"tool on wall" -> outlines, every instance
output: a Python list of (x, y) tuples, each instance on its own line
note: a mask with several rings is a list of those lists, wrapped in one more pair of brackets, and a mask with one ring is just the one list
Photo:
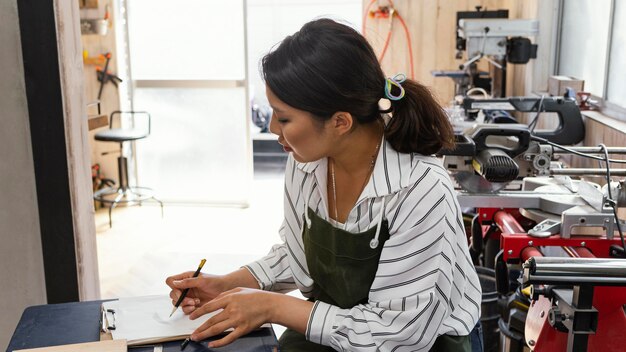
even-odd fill
[(111, 82), (116, 88), (121, 81), (122, 83), (122, 79), (108, 71), (109, 64), (111, 59), (111, 53), (106, 53), (102, 55), (105, 59), (104, 70), (100, 67), (96, 67), (97, 78), (100, 83), (99, 91), (98, 94), (97, 99), (101, 101), (101, 97), (103, 90), (104, 85), (108, 82)]
[(364, 37), (366, 37), (367, 23), (367, 18), (378, 19), (388, 19), (389, 23), (388, 30), (383, 48), (379, 57), (379, 62), (382, 63), (390, 43), (393, 31), (394, 18), (397, 18), (404, 30), (406, 39), (409, 57), (410, 75), (411, 80), (415, 78), (413, 60), (411, 37), (407, 25), (403, 18), (394, 6), (393, 0), (389, 0), (387, 6), (378, 5), (375, 10), (371, 10), (372, 6), (377, 0), (371, 0), (365, 11), (363, 20), (362, 33)]

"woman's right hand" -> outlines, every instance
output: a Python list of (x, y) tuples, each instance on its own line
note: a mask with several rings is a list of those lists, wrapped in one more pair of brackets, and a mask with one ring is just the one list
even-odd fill
[(181, 303), (180, 307), (185, 314), (189, 314), (223, 292), (227, 290), (224, 276), (206, 274), (202, 274), (195, 278), (193, 276), (194, 272), (191, 271), (171, 276), (166, 279), (166, 284), (171, 288), (170, 297), (174, 306), (185, 288), (189, 288), (189, 292)]

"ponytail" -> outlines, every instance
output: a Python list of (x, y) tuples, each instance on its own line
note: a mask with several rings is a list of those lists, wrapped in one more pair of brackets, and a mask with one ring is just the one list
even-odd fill
[[(395, 150), (402, 153), (417, 153), (425, 155), (434, 154), (444, 148), (454, 148), (454, 132), (447, 116), (428, 88), (415, 81), (406, 79), (402, 84), (405, 94), (403, 98), (392, 102), (392, 117), (387, 125), (385, 132), (385, 137)], [(399, 88), (393, 87), (397, 91)]]

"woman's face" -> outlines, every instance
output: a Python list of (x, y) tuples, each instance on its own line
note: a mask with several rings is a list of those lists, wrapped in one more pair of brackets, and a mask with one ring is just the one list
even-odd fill
[(270, 123), (270, 131), (278, 136), (278, 141), (284, 148), (285, 152), (292, 152), (295, 160), (299, 162), (309, 162), (321, 159), (327, 155), (328, 146), (332, 145), (327, 132), (326, 134), (326, 124), (322, 124), (313, 117), (311, 113), (301, 110), (296, 109), (286, 104), (276, 97), (270, 89), (266, 86), (266, 94), (273, 111)]

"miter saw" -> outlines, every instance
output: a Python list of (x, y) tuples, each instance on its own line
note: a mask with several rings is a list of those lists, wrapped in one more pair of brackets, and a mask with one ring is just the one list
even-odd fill
[[(594, 158), (600, 162), (611, 160), (609, 155), (626, 154), (626, 147), (571, 147), (584, 139), (582, 118), (574, 102), (561, 98), (510, 98), (485, 100), (465, 99), (465, 109), (512, 109), (529, 112), (555, 112), (559, 118), (558, 127), (552, 131), (532, 131), (531, 127), (520, 124), (475, 124), (456, 135), (456, 148), (442, 151), (445, 165), (458, 185), (458, 199), (462, 208), (475, 210), (476, 215), (471, 222), (471, 251), (475, 264), (496, 269), (497, 288), (504, 300), (499, 326), (502, 351), (550, 351), (623, 350), (621, 346), (626, 346), (626, 316), (622, 307), (626, 302), (626, 273), (625, 244), (622, 231), (626, 229), (626, 222), (618, 219), (617, 208), (626, 207), (626, 168), (607, 168), (605, 163), (596, 168), (567, 168), (558, 158), (567, 154)], [(611, 272), (606, 272), (606, 266), (578, 260), (582, 257), (610, 259)], [(601, 176), (608, 180), (603, 187), (585, 180), (585, 176)], [(581, 279), (581, 270), (593, 278)], [(586, 265), (599, 269), (585, 271)], [(622, 179), (616, 182), (609, 179), (616, 176)], [(524, 286), (533, 287), (532, 295)], [(518, 275), (523, 269), (526, 276)], [(546, 264), (549, 269), (540, 269)]]
[(556, 97), (542, 98), (515, 97), (509, 98), (479, 100), (465, 97), (463, 104), (466, 111), (487, 110), (515, 110), (521, 112), (554, 113), (558, 116), (559, 124), (553, 131), (531, 131), (528, 126), (521, 124), (476, 124), (455, 135), (456, 141), (455, 149), (441, 151), (447, 168), (462, 188), (469, 192), (492, 192), (505, 188), (506, 186), (519, 188), (519, 182), (512, 183), (524, 177), (577, 174), (572, 171), (563, 171), (559, 163), (552, 161), (556, 155), (565, 151), (548, 144), (572, 145), (584, 140), (584, 126), (582, 117), (575, 101)]

